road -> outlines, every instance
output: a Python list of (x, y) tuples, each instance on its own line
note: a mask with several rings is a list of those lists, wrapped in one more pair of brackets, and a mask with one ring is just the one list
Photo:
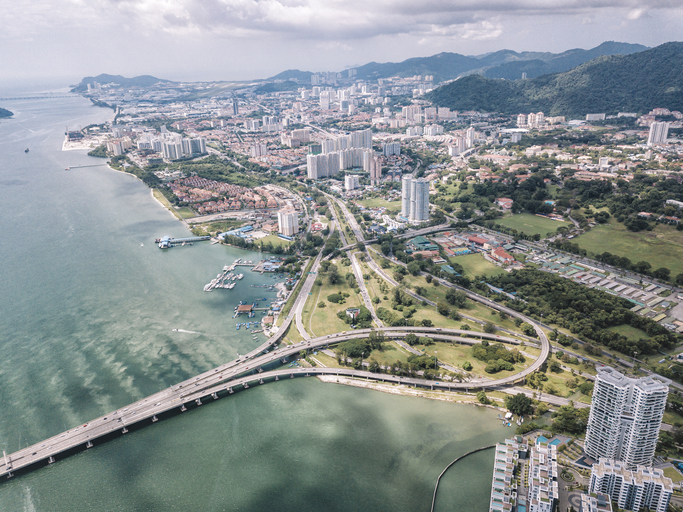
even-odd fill
[[(468, 331), (449, 329), (417, 327), (396, 327), (372, 329), (363, 329), (315, 338), (271, 351), (267, 349), (279, 340), (291, 323), (291, 314), (275, 335), (257, 349), (242, 357), (154, 394), (132, 404), (11, 454), (0, 461), (0, 477), (83, 446), (107, 435), (127, 431), (127, 426), (145, 421), (156, 422), (158, 415), (175, 410), (185, 410), (187, 404), (195, 403), (199, 405), (209, 397), (218, 398), (217, 392), (234, 392), (233, 388), (240, 386), (248, 387), (248, 383), (283, 376), (325, 373), (369, 378), (437, 389), (468, 389), (482, 386), (478, 384), (442, 382), (388, 375), (379, 375), (359, 370), (327, 368), (303, 369), (282, 369), (260, 373), (264, 365), (279, 364), (302, 350), (321, 349), (333, 344), (354, 339), (367, 338), (372, 331), (380, 331), (391, 337), (403, 337), (410, 333), (439, 340), (452, 341), (459, 339), (466, 341), (477, 341), (464, 337), (473, 334)], [(515, 375), (487, 382), (486, 387), (509, 385), (536, 371), (543, 361), (540, 357), (527, 368)], [(488, 339), (502, 341), (502, 337), (495, 335), (483, 335)]]

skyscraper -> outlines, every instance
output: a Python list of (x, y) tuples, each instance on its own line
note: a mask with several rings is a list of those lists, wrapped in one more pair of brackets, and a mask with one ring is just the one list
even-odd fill
[(381, 182), (382, 174), (382, 167), (380, 158), (374, 154), (370, 162), (370, 168), (369, 170), (371, 182), (372, 185), (377, 185)]
[(602, 458), (623, 461), (627, 469), (634, 469), (636, 465), (651, 466), (668, 395), (669, 380), (659, 377), (630, 378), (610, 367), (598, 367), (585, 439), (585, 452), (596, 461)]
[(401, 215), (405, 218), (409, 218), (410, 214), (411, 206), (410, 208), (411, 200), (411, 189), (412, 175), (405, 175), (402, 180), (402, 204)]
[(423, 178), (419, 178), (411, 181), (410, 206), (410, 213), (409, 220), (417, 222), (421, 222), (429, 220), (429, 182)]
[(670, 124), (667, 122), (654, 122), (650, 127), (649, 135), (647, 145), (650, 146), (657, 144), (665, 144), (668, 136), (668, 131)]

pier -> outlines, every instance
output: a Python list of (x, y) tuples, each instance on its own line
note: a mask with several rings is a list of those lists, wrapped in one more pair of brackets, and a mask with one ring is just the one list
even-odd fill
[(210, 240), (210, 236), (191, 237), (183, 238), (173, 238), (166, 236), (162, 238), (154, 240), (158, 245), (160, 249), (165, 249), (179, 245), (193, 244), (195, 242)]

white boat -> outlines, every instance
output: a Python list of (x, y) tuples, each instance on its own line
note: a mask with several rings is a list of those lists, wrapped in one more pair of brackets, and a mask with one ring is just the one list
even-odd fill
[(239, 280), (243, 279), (244, 275), (245, 274), (238, 274), (237, 277), (238, 281)]

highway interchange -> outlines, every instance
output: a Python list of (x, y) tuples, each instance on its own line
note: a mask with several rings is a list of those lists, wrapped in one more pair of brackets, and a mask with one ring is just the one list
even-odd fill
[[(17, 472), (24, 472), (52, 462), (114, 436), (128, 433), (128, 428), (156, 422), (159, 417), (186, 411), (188, 407), (197, 407), (210, 398), (216, 401), (219, 397), (253, 385), (301, 376), (328, 374), (370, 379), (432, 389), (449, 390), (491, 389), (513, 385), (538, 369), (547, 359), (551, 350), (549, 341), (541, 327), (528, 317), (468, 290), (463, 289), (470, 299), (478, 301), (489, 307), (521, 319), (534, 327), (541, 345), (541, 355), (519, 373), (501, 379), (473, 382), (451, 382), (373, 373), (349, 368), (281, 368), (302, 350), (321, 350), (340, 342), (368, 337), (371, 331), (382, 332), (389, 338), (401, 338), (410, 333), (448, 342), (473, 344), (485, 339), (515, 344), (520, 340), (508, 336), (434, 327), (384, 327), (376, 315), (365, 286), (360, 267), (354, 253), (349, 253), (354, 271), (364, 302), (378, 325), (376, 329), (360, 329), (312, 338), (302, 325), (301, 314), (305, 303), (312, 289), (322, 257), (321, 252), (314, 261), (310, 273), (302, 277), (304, 281), (288, 315), (274, 334), (264, 343), (246, 355), (158, 392), (143, 399), (11, 454), (4, 454), (0, 461), (0, 477), (10, 478)], [(299, 344), (276, 347), (286, 333), (293, 321), (304, 338)], [(358, 241), (365, 241), (360, 228), (344, 204), (339, 201), (339, 206)], [(393, 281), (373, 260), (367, 251), (369, 267), (389, 282)], [(341, 225), (334, 212), (343, 246), (350, 251), (356, 248), (355, 244), (348, 244)], [(419, 230), (424, 233), (445, 228), (445, 225)]]

